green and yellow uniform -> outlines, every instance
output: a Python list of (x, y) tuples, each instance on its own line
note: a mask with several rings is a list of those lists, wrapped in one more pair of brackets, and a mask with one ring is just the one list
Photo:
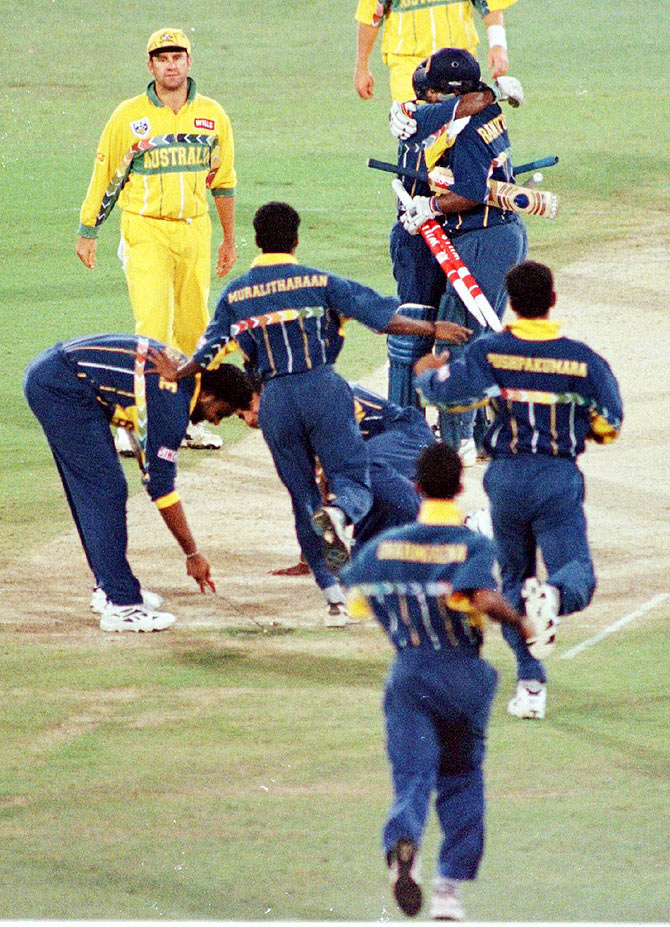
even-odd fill
[(355, 17), (358, 22), (376, 27), (383, 27), (381, 51), (383, 60), (390, 72), (391, 95), (394, 100), (404, 101), (414, 98), (411, 78), (416, 67), (426, 58), (441, 48), (452, 47), (466, 49), (475, 56), (479, 40), (474, 21), (474, 8), (484, 17), (491, 12), (504, 10), (517, 0), (359, 0)]
[(136, 322), (136, 333), (164, 342), (190, 356), (209, 320), (207, 308), (211, 274), (211, 226), (206, 195), (208, 188), (214, 197), (234, 195), (236, 182), (233, 135), (228, 116), (217, 102), (196, 92), (195, 82), (189, 77), (187, 101), (177, 114), (160, 102), (152, 81), (144, 94), (120, 103), (104, 128), (95, 157), (95, 165), (87, 193), (81, 209), (79, 235), (94, 238), (117, 199), (122, 212), (119, 255), (122, 259)]

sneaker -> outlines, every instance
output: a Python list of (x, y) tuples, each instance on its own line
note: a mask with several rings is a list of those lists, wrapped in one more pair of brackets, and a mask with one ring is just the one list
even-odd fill
[(400, 838), (388, 855), (388, 863), (390, 870), (390, 877), (395, 899), (401, 910), (409, 917), (414, 917), (419, 913), (422, 903), (422, 894), (420, 885), (421, 877), (420, 872), (421, 864), (419, 850), (414, 841), (409, 838)]
[(134, 447), (128, 430), (118, 426), (114, 440), (116, 452), (121, 456), (128, 457), (135, 457), (135, 452)]
[(138, 604), (126, 606), (119, 606), (109, 602), (100, 618), (100, 627), (102, 631), (113, 632), (131, 631), (136, 632), (150, 632), (163, 630), (171, 626), (176, 620), (175, 616), (169, 613), (155, 611), (142, 604)]
[(312, 518), (312, 524), (316, 533), (322, 537), (324, 558), (331, 572), (336, 573), (348, 562), (352, 543), (347, 531), (346, 515), (338, 506), (323, 506), (315, 512)]
[(463, 467), (470, 467), (475, 465), (477, 461), (477, 450), (474, 438), (461, 439), (460, 447), (458, 452)]
[(331, 602), (327, 604), (327, 610), (324, 619), (324, 627), (329, 628), (340, 628), (359, 623), (357, 619), (354, 619), (349, 616), (346, 606), (344, 602)]
[(490, 509), (486, 507), (474, 511), (466, 515), (464, 521), (464, 525), (474, 532), (481, 534), (492, 540), (494, 536)]
[(532, 719), (541, 720), (545, 718), (546, 704), (546, 685), (538, 680), (519, 680), (517, 683), (516, 692), (507, 705), (507, 710), (510, 715), (523, 719)]
[[(102, 614), (109, 603), (109, 600), (101, 586), (96, 586), (93, 591), (90, 602), (90, 610), (98, 614)], [(141, 593), (143, 604), (155, 611), (159, 609), (163, 602), (163, 597), (159, 594), (142, 588)]]
[(521, 592), (522, 597), (525, 601), (525, 612), (534, 624), (536, 629), (536, 637), (527, 641), (531, 654), (535, 659), (542, 660), (549, 656), (554, 651), (556, 630), (561, 621), (558, 615), (560, 608), (560, 591), (556, 587), (546, 583), (540, 583), (536, 577), (531, 577), (524, 582)]
[(461, 882), (438, 875), (433, 881), (430, 905), (430, 915), (432, 919), (442, 920), (461, 921), (465, 920), (465, 911), (458, 893)]
[(203, 421), (196, 424), (189, 422), (185, 437), (182, 441), (182, 446), (194, 449), (220, 449), (223, 443), (222, 439), (218, 434), (208, 431)]

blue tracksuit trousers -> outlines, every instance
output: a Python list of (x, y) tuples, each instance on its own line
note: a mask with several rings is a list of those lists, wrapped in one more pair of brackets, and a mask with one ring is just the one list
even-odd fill
[(336, 584), (336, 580), (328, 569), (323, 556), (321, 540), (312, 527), (311, 516), (323, 504), (315, 478), (315, 458), (321, 462), (331, 492), (335, 497), (333, 504), (341, 508), (355, 526), (369, 510), (372, 503), (370, 484), (368, 452), (355, 419), (352, 391), (346, 381), (329, 366), (319, 366), (306, 373), (288, 375), (269, 380), (262, 391), (259, 413), (259, 423), (275, 464), (279, 476), (291, 496), (297, 536), (303, 554), (320, 588), (325, 589)]
[[(514, 607), (522, 608), (521, 587), (526, 579), (536, 574), (536, 551), (540, 550), (548, 574), (547, 581), (560, 590), (561, 600), (560, 614), (569, 614), (586, 608), (594, 593), (596, 582), (587, 536), (587, 526), (584, 511), (584, 481), (582, 473), (572, 459), (525, 455), (513, 457), (499, 457), (491, 460), (484, 477), (484, 487), (489, 497), (498, 559), (501, 568), (503, 594)], [(547, 680), (543, 664), (531, 656), (527, 646), (517, 629), (504, 625), (502, 633), (516, 655), (518, 679)]]
[(382, 460), (372, 460), (370, 464), (370, 479), (373, 498), (372, 506), (365, 516), (356, 524), (354, 535), (356, 543), (352, 555), (366, 542), (384, 530), (414, 522), (418, 516), (420, 504), (420, 498), (412, 482)]
[(425, 828), (432, 793), (436, 792), (436, 810), (443, 834), (438, 863), (438, 874), (454, 879), (471, 880), (475, 878), (483, 854), (484, 840), (484, 800), (483, 765), (487, 724), (497, 685), (497, 673), (487, 662), (476, 656), (419, 647), (400, 651), (387, 679), (384, 701), (388, 749), (394, 788), (394, 799), (383, 834), (383, 847), (387, 853), (401, 837), (410, 837), (419, 845)]
[(44, 430), (62, 480), (68, 502), (90, 567), (97, 585), (101, 586), (111, 601), (119, 606), (141, 603), (140, 585), (127, 560), (127, 532), (126, 519), (127, 485), (115, 447), (108, 420), (92, 389), (79, 379), (61, 349), (57, 345), (46, 350), (31, 362), (24, 377), (24, 394), (29, 405)]

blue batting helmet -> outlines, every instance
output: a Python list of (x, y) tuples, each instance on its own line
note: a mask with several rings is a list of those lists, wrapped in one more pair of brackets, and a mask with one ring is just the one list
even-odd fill
[(413, 88), (417, 99), (424, 99), (427, 89), (446, 94), (463, 93), (479, 90), (481, 73), (479, 64), (472, 54), (460, 48), (443, 48), (424, 60), (415, 70), (412, 77)]

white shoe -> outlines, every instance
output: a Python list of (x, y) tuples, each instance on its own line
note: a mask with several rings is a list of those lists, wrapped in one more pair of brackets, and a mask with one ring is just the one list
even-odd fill
[(475, 465), (477, 461), (477, 450), (474, 438), (466, 438), (461, 441), (458, 453), (463, 467), (470, 467)]
[(347, 530), (347, 523), (345, 513), (338, 506), (323, 506), (315, 512), (312, 518), (312, 524), (315, 531), (323, 540), (323, 551), (327, 566), (333, 573), (337, 573), (349, 560), (352, 541)]
[(546, 685), (537, 680), (519, 680), (517, 683), (516, 692), (507, 705), (507, 710), (510, 715), (523, 719), (531, 719), (542, 720), (545, 716), (547, 695), (546, 690)]
[(465, 911), (458, 894), (460, 885), (459, 881), (440, 876), (433, 879), (430, 906), (430, 915), (432, 919), (459, 921), (465, 920)]
[(220, 449), (223, 443), (222, 439), (218, 434), (208, 431), (203, 421), (196, 424), (189, 423), (186, 433), (181, 445), (193, 449)]
[[(90, 602), (90, 610), (98, 614), (102, 614), (105, 608), (109, 604), (109, 600), (102, 587), (96, 586), (93, 591)], [(155, 611), (159, 609), (163, 602), (163, 597), (159, 594), (149, 590), (141, 589), (142, 601), (148, 608)]]
[(421, 907), (422, 902), (421, 879), (421, 859), (418, 847), (411, 838), (401, 838), (388, 855), (388, 863), (390, 870), (390, 878), (396, 902), (406, 916), (413, 917), (417, 915)]
[(329, 628), (340, 628), (359, 623), (358, 619), (350, 618), (345, 602), (328, 602), (327, 609), (324, 619), (324, 627)]
[(546, 583), (540, 583), (536, 577), (531, 577), (524, 582), (521, 592), (522, 597), (525, 601), (525, 612), (535, 626), (535, 636), (527, 641), (530, 652), (535, 659), (542, 660), (546, 658), (554, 651), (556, 630), (561, 621), (558, 615), (560, 608), (560, 591), (556, 587)]
[(169, 613), (155, 611), (144, 605), (139, 604), (126, 606), (119, 606), (109, 602), (100, 618), (100, 627), (102, 631), (113, 632), (131, 631), (136, 632), (150, 632), (164, 630), (176, 622), (175, 616)]
[(135, 457), (135, 452), (134, 447), (131, 441), (130, 435), (128, 430), (118, 426), (114, 440), (115, 444), (115, 449), (120, 456), (129, 457)]
[(487, 537), (493, 540), (493, 530), (490, 509), (486, 507), (467, 514), (464, 520), (464, 525), (471, 530)]

